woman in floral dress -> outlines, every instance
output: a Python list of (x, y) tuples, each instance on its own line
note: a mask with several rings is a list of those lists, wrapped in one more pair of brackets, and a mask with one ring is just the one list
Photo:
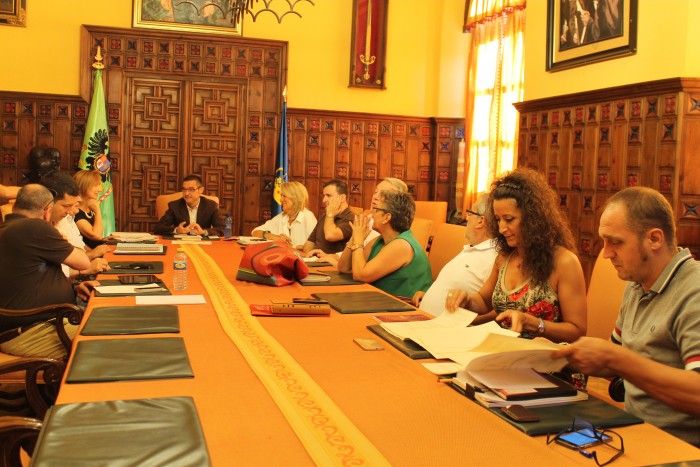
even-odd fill
[(449, 291), (445, 309), (453, 310), (460, 306), (481, 314), (492, 314), (501, 325), (519, 333), (526, 338), (541, 336), (555, 342), (573, 342), (586, 334), (586, 286), (580, 261), (574, 252), (574, 240), (566, 219), (559, 207), (559, 198), (540, 173), (530, 169), (516, 169), (493, 182), (486, 217), (499, 254), (490, 277), (478, 293), (470, 294), (460, 290)]

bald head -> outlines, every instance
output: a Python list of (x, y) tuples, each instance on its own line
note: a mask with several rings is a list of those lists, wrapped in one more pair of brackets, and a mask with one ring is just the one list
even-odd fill
[(24, 186), (19, 190), (13, 210), (13, 212), (18, 213), (32, 217), (41, 217), (46, 207), (52, 203), (54, 199), (53, 194), (45, 186), (38, 184), (29, 184)]

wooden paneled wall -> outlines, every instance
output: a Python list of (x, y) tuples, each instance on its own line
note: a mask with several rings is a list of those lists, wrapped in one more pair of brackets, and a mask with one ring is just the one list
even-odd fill
[[(149, 231), (155, 222), (155, 196), (179, 190), (181, 178), (193, 172), (202, 176), (207, 193), (219, 196), (223, 209), (233, 214), (235, 233), (246, 234), (270, 216), (275, 156), (281, 116), (281, 93), (286, 79), (287, 43), (225, 36), (85, 26), (82, 32), (80, 97), (0, 91), (0, 181), (6, 185), (23, 184), (22, 174), (29, 171), (28, 151), (36, 146), (57, 148), (62, 155), (61, 170), (70, 171), (77, 167), (92, 93), (92, 62), (98, 46), (103, 50), (105, 68), (103, 72), (118, 230)], [(288, 112), (290, 168), (290, 179), (304, 182), (310, 193), (312, 210), (319, 215), (321, 185), (336, 177), (349, 183), (351, 205), (368, 206), (376, 184), (384, 177), (397, 177), (406, 181), (417, 200), (447, 200), (453, 210), (458, 143), (463, 136), (464, 120), (340, 112), (289, 108)]]
[(567, 213), (578, 241), (579, 252), (587, 279), (602, 245), (597, 230), (604, 203), (611, 194), (629, 186), (649, 186), (663, 193), (674, 207), (679, 244), (690, 248), (698, 259), (700, 252), (700, 166), (698, 159), (700, 148), (700, 79), (675, 78), (519, 103), (516, 107), (520, 113), (518, 165), (534, 167), (547, 175), (550, 184), (560, 193), (561, 206)]

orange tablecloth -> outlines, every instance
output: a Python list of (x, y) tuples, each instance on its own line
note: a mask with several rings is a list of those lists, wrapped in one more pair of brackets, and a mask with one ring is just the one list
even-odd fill
[[(374, 323), (370, 315), (343, 315), (333, 312), (330, 317), (288, 318), (259, 318), (265, 329), (276, 338), (393, 465), (459, 464), (484, 465), (512, 463), (538, 465), (595, 464), (576, 452), (554, 444), (547, 446), (543, 437), (528, 437), (504, 421), (440, 383), (416, 361), (411, 360), (391, 347), (379, 352), (365, 352), (352, 342), (353, 337), (375, 337), (365, 326)], [(237, 349), (224, 333), (211, 306), (209, 298), (197, 276), (190, 267), (188, 290), (175, 293), (204, 294), (209, 302), (205, 305), (180, 305), (181, 331), (195, 375), (194, 379), (85, 384), (63, 384), (57, 403), (188, 395), (194, 397), (213, 464), (224, 466), (234, 462), (246, 465), (312, 465), (311, 460), (284, 417)], [(700, 451), (648, 424), (617, 429), (624, 438), (626, 453), (614, 465), (635, 465), (673, 462), (700, 458)], [(277, 288), (235, 281), (235, 273), (241, 254), (239, 246), (228, 241), (201, 247), (213, 257), (248, 303), (265, 303), (269, 300), (306, 296), (314, 292), (354, 289), (367, 291), (371, 286), (323, 287), (303, 287), (299, 285)], [(134, 304), (134, 297), (92, 298), (88, 311), (94, 306)], [(164, 281), (172, 283), (171, 263), (175, 248), (169, 248), (165, 261)], [(97, 338), (78, 336), (77, 340)]]

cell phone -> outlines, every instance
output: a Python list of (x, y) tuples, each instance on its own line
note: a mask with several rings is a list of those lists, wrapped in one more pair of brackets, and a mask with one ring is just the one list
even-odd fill
[(508, 405), (501, 408), (501, 411), (510, 418), (515, 421), (522, 422), (536, 422), (540, 420), (540, 418), (538, 415), (527, 408), (521, 405)]
[(612, 437), (602, 434), (602, 440), (597, 437), (596, 436), (591, 429), (587, 428), (564, 434), (559, 436), (556, 440), (557, 443), (574, 450), (579, 450), (601, 444), (610, 440)]
[(148, 275), (123, 275), (117, 276), (121, 284), (144, 284), (157, 283), (161, 281), (154, 275), (146, 274)]
[(374, 351), (382, 350), (385, 348), (374, 339), (372, 338), (353, 338), (354, 342), (360, 346), (363, 350)]

